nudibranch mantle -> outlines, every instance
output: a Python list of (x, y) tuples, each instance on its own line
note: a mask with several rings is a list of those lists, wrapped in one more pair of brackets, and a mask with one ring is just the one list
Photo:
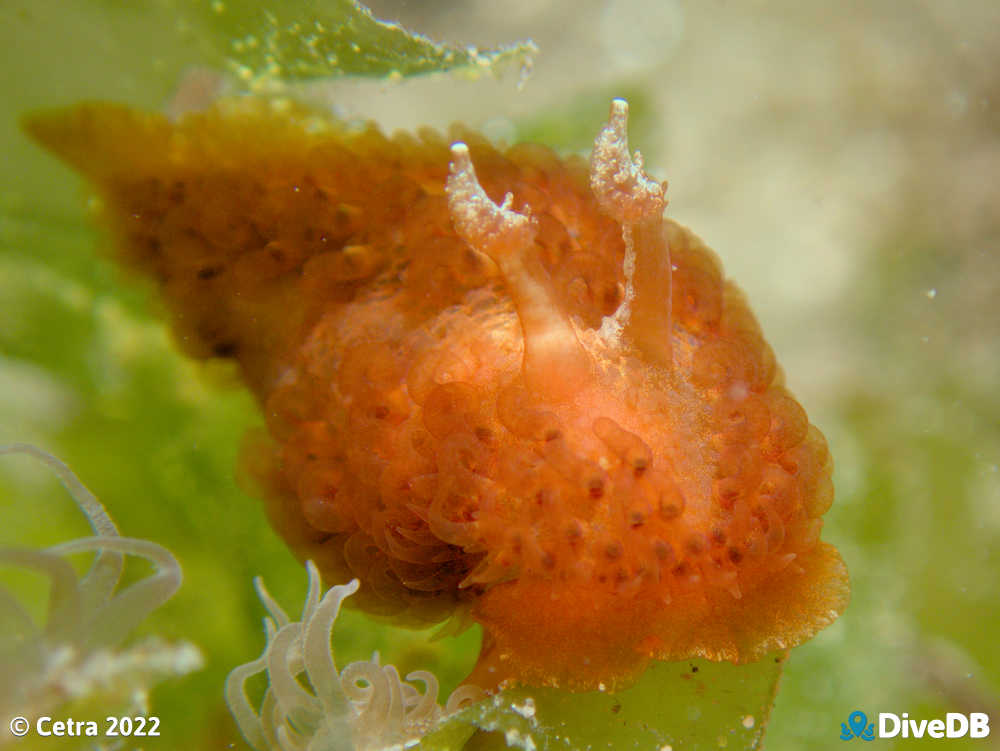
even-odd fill
[(486, 688), (514, 681), (584, 690), (625, 684), (651, 659), (705, 658), (745, 663), (805, 641), (840, 615), (850, 597), (846, 568), (835, 549), (819, 540), (823, 515), (832, 501), (831, 462), (823, 437), (783, 386), (780, 371), (741, 292), (723, 277), (718, 260), (691, 232), (663, 216), (666, 186), (649, 178), (626, 142), (627, 105), (616, 99), (588, 164), (524, 143), (501, 152), (472, 132), (384, 136), (374, 128), (353, 129), (296, 106), (243, 97), (173, 121), (111, 105), (85, 105), (28, 119), (27, 131), (95, 182), (122, 262), (159, 282), (180, 344), (193, 356), (235, 359), (264, 412), (268, 433), (248, 441), (242, 464), (261, 483), (272, 523), (300, 557), (316, 561), (328, 581), (361, 580), (360, 607), (382, 616), (425, 626), (459, 612), (483, 624), (485, 645), (470, 682)]

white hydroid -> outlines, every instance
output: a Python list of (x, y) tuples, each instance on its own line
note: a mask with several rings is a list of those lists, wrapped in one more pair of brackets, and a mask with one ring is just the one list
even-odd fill
[[(37, 571), (50, 579), (49, 598), (45, 623), (36, 623), (26, 608), (7, 588), (0, 588), (0, 715), (36, 717), (74, 700), (92, 700), (107, 710), (116, 709), (145, 714), (148, 688), (166, 677), (185, 674), (202, 666), (200, 652), (191, 644), (169, 645), (154, 637), (126, 648), (120, 646), (135, 627), (176, 592), (183, 580), (179, 563), (167, 549), (153, 542), (121, 536), (104, 507), (65, 464), (41, 449), (28, 444), (0, 445), (0, 455), (18, 453), (30, 455), (52, 468), (88, 520), (95, 535), (41, 549), (14, 547), (0, 548), (0, 566)], [(154, 573), (125, 587), (118, 588), (127, 555), (145, 559), (154, 565)], [(80, 578), (66, 557), (80, 553), (94, 553), (93, 563), (85, 575)], [(11, 738), (5, 725), (0, 733), (0, 746)]]
[[(370, 661), (353, 662), (338, 672), (330, 646), (331, 633), (343, 601), (359, 589), (359, 581), (331, 587), (320, 599), (320, 575), (311, 560), (307, 564), (309, 587), (301, 621), (292, 621), (268, 593), (259, 577), (255, 582), (256, 590), (270, 617), (264, 618), (268, 644), (260, 657), (231, 671), (226, 684), (226, 700), (243, 734), (255, 751), (372, 751), (407, 748), (415, 744), (444, 717), (483, 696), (482, 690), (465, 685), (453, 692), (443, 708), (437, 703), (438, 685), (435, 675), (426, 671), (411, 672), (404, 682), (393, 665), (382, 665), (377, 653)], [(270, 684), (258, 709), (247, 696), (245, 684), (252, 676), (266, 672)], [(412, 683), (422, 683), (422, 691)]]

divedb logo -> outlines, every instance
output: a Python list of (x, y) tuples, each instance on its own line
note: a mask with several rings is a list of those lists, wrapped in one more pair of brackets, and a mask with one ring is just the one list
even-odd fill
[(911, 719), (906, 712), (898, 715), (893, 713), (879, 713), (877, 723), (869, 723), (865, 713), (857, 710), (849, 715), (847, 723), (842, 723), (840, 739), (846, 741), (858, 738), (864, 741), (871, 741), (877, 738), (959, 738), (966, 737), (979, 739), (988, 737), (990, 733), (989, 716), (985, 713), (947, 713), (945, 719)]

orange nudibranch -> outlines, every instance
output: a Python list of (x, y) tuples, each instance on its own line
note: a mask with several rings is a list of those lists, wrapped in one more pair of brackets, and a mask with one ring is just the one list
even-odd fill
[(232, 358), (261, 405), (269, 434), (248, 443), (242, 464), (260, 480), (272, 523), (299, 556), (315, 560), (329, 583), (359, 577), (361, 607), (400, 622), (428, 625), (460, 611), (484, 626), (484, 647), (470, 681), (489, 688), (515, 681), (580, 689), (624, 685), (651, 659), (752, 661), (806, 641), (842, 613), (850, 596), (846, 567), (835, 549), (819, 540), (823, 515), (832, 503), (831, 460), (823, 437), (790, 393), (741, 291), (724, 277), (715, 255), (690, 231), (663, 217), (666, 186), (651, 180), (627, 147), (627, 104), (616, 99), (588, 163), (532, 144), (499, 149), (469, 131), (384, 136), (373, 126), (358, 129), (282, 101), (230, 99), (177, 120), (101, 103), (28, 118), (27, 132), (93, 181), (120, 261), (158, 282), (179, 343), (191, 356)]

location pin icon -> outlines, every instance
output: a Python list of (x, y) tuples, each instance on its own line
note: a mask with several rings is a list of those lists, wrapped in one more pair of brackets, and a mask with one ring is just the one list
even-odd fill
[(857, 737), (861, 737), (866, 728), (867, 720), (865, 713), (858, 711), (854, 711), (849, 716), (848, 723), (856, 738)]

